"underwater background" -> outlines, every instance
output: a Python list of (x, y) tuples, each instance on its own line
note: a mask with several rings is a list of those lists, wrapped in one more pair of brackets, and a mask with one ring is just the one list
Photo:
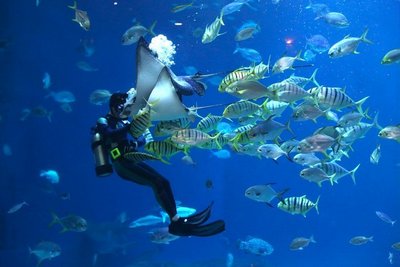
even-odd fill
[[(373, 116), (379, 112), (379, 124), (383, 126), (400, 124), (400, 64), (383, 65), (380, 60), (387, 52), (400, 46), (400, 2), (395, 0), (355, 1), (322, 1), (330, 10), (344, 13), (351, 24), (345, 28), (335, 27), (316, 17), (307, 0), (249, 1), (236, 12), (225, 16), (220, 35), (212, 43), (204, 44), (200, 40), (204, 30), (230, 1), (196, 1), (181, 12), (170, 12), (174, 6), (191, 2), (104, 0), (92, 1), (78, 0), (78, 8), (87, 11), (91, 22), (90, 30), (86, 31), (73, 21), (74, 11), (67, 7), (72, 1), (1, 1), (0, 16), (1, 61), (0, 108), (0, 143), (2, 150), (0, 157), (0, 258), (1, 266), (36, 266), (38, 259), (28, 251), (42, 241), (52, 241), (60, 246), (61, 254), (53, 259), (43, 261), (40, 266), (114, 266), (337, 266), (400, 266), (400, 252), (391, 246), (400, 240), (399, 222), (392, 226), (378, 218), (374, 212), (382, 211), (395, 220), (400, 219), (400, 143), (380, 138), (375, 127), (352, 145), (352, 151), (338, 163), (350, 171), (360, 163), (355, 186), (349, 176), (332, 186), (327, 182), (320, 187), (301, 178), (298, 173), (304, 168), (282, 157), (277, 162), (236, 153), (227, 147), (230, 157), (218, 157), (211, 150), (192, 148), (189, 153), (196, 165), (187, 165), (181, 161), (183, 154), (172, 156), (169, 165), (159, 162), (148, 162), (170, 180), (176, 199), (183, 205), (201, 210), (214, 200), (212, 219), (225, 219), (227, 231), (209, 238), (183, 237), (168, 244), (156, 244), (150, 241), (148, 232), (155, 226), (128, 228), (119, 215), (124, 214), (129, 222), (149, 214), (159, 215), (160, 210), (150, 188), (123, 181), (115, 174), (105, 178), (96, 178), (91, 147), (91, 129), (99, 117), (108, 113), (108, 104), (96, 105), (88, 101), (93, 90), (106, 89), (112, 92), (125, 92), (136, 84), (135, 44), (128, 46), (121, 45), (121, 35), (137, 22), (148, 28), (156, 20), (154, 33), (166, 35), (176, 46), (175, 64), (170, 68), (178, 75), (201, 73), (228, 72), (253, 63), (234, 52), (237, 42), (242, 47), (257, 49), (266, 65), (271, 54), (271, 64), (284, 55), (295, 56), (298, 52), (307, 50), (307, 38), (316, 34), (324, 35), (331, 45), (348, 35), (358, 37), (368, 28), (368, 38), (374, 44), (360, 43), (358, 53), (331, 59), (326, 52), (319, 54), (309, 63), (298, 61), (298, 65), (314, 65), (286, 71), (261, 80), (265, 86), (280, 81), (294, 73), (298, 76), (308, 77), (318, 68), (316, 79), (322, 85), (345, 87), (346, 93), (356, 100), (369, 96), (363, 106)], [(304, 217), (300, 215), (292, 215), (277, 208), (275, 199), (272, 207), (245, 197), (244, 192), (251, 185), (273, 183), (277, 191), (290, 188), (284, 197), (305, 195), (314, 202), (320, 195), (319, 214), (313, 209)], [(217, 91), (219, 80), (205, 80), (208, 87), (204, 96), (183, 97), (184, 104), (201, 106), (231, 103), (240, 99)], [(60, 233), (59, 225), (49, 227), (52, 212), (62, 217), (72, 214), (80, 215), (88, 221), (88, 231)], [(238, 240), (244, 240), (249, 236), (260, 238), (273, 245), (273, 253), (266, 256), (253, 255), (239, 249)], [(321, 117), (316, 121), (291, 121), (291, 127), (299, 140), (311, 135), (318, 127), (335, 124)], [(249, 19), (259, 24), (259, 32), (252, 38), (239, 42), (233, 40), (237, 31)], [(316, 241), (301, 251), (293, 251), (288, 248), (293, 238), (313, 236)], [(75, 97), (67, 106), (57, 102), (50, 92), (70, 91)], [(373, 237), (373, 241), (360, 246), (351, 245), (348, 240), (359, 235)], [(40, 175), (42, 170), (56, 170), (60, 179), (55, 183)], [(371, 164), (370, 155), (379, 143), (382, 155), (378, 165)], [(222, 114), (223, 107), (198, 110), (201, 116)], [(285, 124), (290, 118), (290, 106), (278, 120)], [(14, 212), (8, 212), (10, 208), (25, 201), (29, 204)], [(51, 76), (51, 85), (46, 89), (43, 82), (45, 72)], [(284, 131), (281, 136), (282, 142), (294, 138), (290, 132)], [(144, 37), (149, 41), (153, 37), (149, 34)], [(393, 256), (392, 261), (387, 260), (390, 252)]]

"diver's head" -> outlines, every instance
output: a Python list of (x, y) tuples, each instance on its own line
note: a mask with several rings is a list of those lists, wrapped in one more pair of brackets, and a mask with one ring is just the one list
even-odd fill
[(124, 118), (124, 116), (120, 114), (123, 110), (125, 106), (126, 100), (128, 96), (128, 94), (126, 93), (115, 93), (111, 95), (109, 102), (109, 106), (111, 115), (117, 118)]

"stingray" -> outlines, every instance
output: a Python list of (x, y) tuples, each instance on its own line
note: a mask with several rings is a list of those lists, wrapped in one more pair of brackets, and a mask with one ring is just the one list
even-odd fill
[(182, 103), (182, 95), (193, 95), (193, 93), (200, 95), (204, 95), (205, 89), (205, 85), (199, 81), (200, 79), (219, 74), (220, 73), (203, 75), (201, 74), (196, 74), (192, 76), (178, 76), (173, 73), (171, 69), (164, 65), (153, 53), (148, 47), (148, 43), (142, 38), (140, 38), (137, 45), (136, 54), (137, 79), (136, 86), (136, 97), (126, 104), (122, 114), (127, 116), (134, 117), (138, 112), (149, 104), (151, 108), (151, 121), (173, 120), (174, 119), (188, 117), (190, 112), (193, 112), (199, 109), (225, 105), (223, 104), (212, 105), (204, 107), (188, 108)]

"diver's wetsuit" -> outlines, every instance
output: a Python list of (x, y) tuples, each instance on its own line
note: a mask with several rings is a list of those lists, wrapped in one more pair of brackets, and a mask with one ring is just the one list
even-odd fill
[(170, 218), (172, 218), (177, 214), (175, 201), (169, 181), (160, 174), (154, 169), (143, 162), (139, 163), (133, 163), (126, 159), (122, 156), (124, 153), (136, 151), (138, 147), (142, 146), (146, 143), (146, 139), (142, 136), (134, 141), (128, 140), (129, 122), (125, 122), (110, 115), (108, 115), (104, 118), (98, 119), (97, 128), (98, 132), (102, 135), (109, 151), (117, 147), (122, 155), (113, 160), (113, 167), (117, 174), (123, 179), (143, 185), (150, 186), (153, 190), (159, 205), (166, 211)]
[[(218, 220), (207, 224), (203, 224), (210, 218), (212, 204), (203, 211), (187, 217), (180, 217), (177, 215), (176, 204), (169, 181), (155, 170), (143, 162), (138, 163), (134, 163), (122, 156), (126, 153), (135, 151), (138, 147), (142, 146), (146, 143), (146, 139), (142, 136), (135, 140), (130, 141), (128, 138), (128, 132), (130, 127), (130, 123), (122, 119), (120, 115), (111, 115), (114, 114), (120, 114), (124, 105), (126, 98), (126, 94), (116, 93), (110, 97), (110, 114), (99, 119), (96, 126), (95, 131), (101, 135), (107, 150), (113, 161), (113, 167), (119, 176), (126, 180), (140, 184), (150, 186), (153, 190), (159, 205), (166, 211), (170, 218), (169, 233), (181, 236), (209, 236), (217, 234), (225, 230), (225, 225), (224, 221)], [(151, 135), (149, 131), (146, 135)]]

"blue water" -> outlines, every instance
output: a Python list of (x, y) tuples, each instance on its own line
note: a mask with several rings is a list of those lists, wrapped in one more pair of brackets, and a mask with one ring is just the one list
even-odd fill
[[(327, 183), (321, 188), (300, 178), (298, 174), (302, 167), (281, 158), (278, 165), (270, 160), (234, 154), (228, 159), (218, 159), (206, 150), (192, 149), (190, 154), (198, 165), (189, 166), (182, 163), (179, 155), (172, 157), (170, 165), (149, 162), (170, 180), (176, 197), (183, 205), (202, 209), (214, 200), (212, 219), (225, 219), (226, 232), (209, 238), (181, 238), (166, 245), (151, 244), (147, 232), (152, 228), (121, 229), (116, 217), (126, 211), (129, 220), (160, 212), (151, 189), (123, 181), (116, 175), (102, 179), (96, 177), (90, 146), (90, 129), (99, 117), (107, 113), (107, 105), (95, 106), (87, 100), (93, 90), (125, 91), (135, 85), (135, 45), (125, 47), (120, 44), (121, 35), (136, 21), (147, 27), (157, 20), (155, 32), (164, 34), (178, 46), (173, 68), (177, 74), (184, 74), (184, 66), (193, 66), (203, 73), (230, 71), (250, 63), (232, 52), (236, 46), (234, 39), (237, 30), (246, 20), (255, 20), (260, 26), (260, 31), (254, 38), (241, 42), (241, 46), (259, 50), (265, 62), (270, 54), (273, 62), (286, 53), (292, 56), (305, 49), (306, 37), (321, 33), (333, 44), (347, 35), (358, 36), (368, 27), (368, 37), (374, 44), (360, 43), (359, 54), (331, 60), (327, 54), (317, 55), (314, 67), (296, 69), (295, 75), (309, 77), (315, 68), (319, 69), (317, 79), (320, 84), (346, 88), (346, 93), (357, 100), (370, 95), (364, 106), (369, 108), (371, 115), (379, 111), (379, 122), (382, 126), (399, 124), (400, 74), (399, 64), (381, 65), (380, 60), (387, 51), (400, 47), (400, 2), (393, 0), (357, 1), (326, 1), (331, 10), (344, 13), (351, 23), (349, 27), (340, 30), (317, 19), (311, 10), (305, 9), (309, 2), (283, 0), (276, 6), (267, 1), (252, 1), (252, 8), (245, 6), (240, 11), (227, 16), (220, 32), (227, 32), (208, 45), (203, 43), (191, 33), (199, 26), (202, 30), (213, 21), (226, 1), (195, 1), (195, 6), (205, 5), (203, 9), (188, 9), (178, 13), (171, 13), (172, 1), (141, 1), (78, 1), (78, 8), (88, 11), (92, 24), (90, 31), (86, 32), (72, 21), (73, 11), (65, 7), (72, 2), (43, 0), (37, 8), (34, 0), (26, 1), (1, 1), (0, 16), (0, 39), (8, 41), (8, 45), (0, 53), (1, 83), (0, 88), (0, 145), (7, 144), (13, 153), (0, 154), (0, 212), (0, 266), (36, 266), (36, 260), (27, 250), (44, 240), (58, 243), (63, 251), (59, 257), (43, 262), (41, 266), (92, 266), (94, 255), (104, 247), (112, 252), (98, 255), (95, 266), (226, 266), (225, 260), (228, 253), (233, 253), (236, 266), (389, 266), (388, 253), (394, 253), (393, 266), (400, 266), (400, 253), (391, 248), (392, 244), (400, 241), (400, 225), (389, 226), (374, 214), (378, 210), (388, 213), (393, 219), (400, 219), (400, 144), (394, 141), (379, 139), (375, 127), (365, 137), (355, 142), (349, 158), (338, 162), (350, 170), (360, 163), (355, 186), (348, 176), (332, 187)], [(251, 185), (275, 182), (277, 188), (290, 188), (289, 196), (305, 195), (314, 202), (320, 194), (319, 216), (313, 208), (304, 219), (301, 215), (292, 215), (246, 198), (243, 191)], [(52, 211), (61, 216), (76, 214), (88, 220), (90, 227), (103, 225), (116, 235), (102, 234), (103, 241), (96, 241), (86, 233), (59, 233), (59, 227), (48, 228)], [(52, 80), (51, 91), (69, 90), (78, 99), (72, 105), (72, 112), (65, 112), (50, 98), (45, 98), (49, 93), (41, 87), (44, 72), (50, 73)], [(264, 239), (274, 246), (272, 255), (262, 257), (244, 253), (237, 248), (236, 241), (250, 235)], [(209, 105), (237, 101), (234, 97), (217, 92), (217, 86), (209, 84), (205, 97), (184, 98), (185, 104)], [(319, 127), (333, 124), (320, 117), (317, 122), (291, 122), (298, 139), (306, 137)], [(51, 124), (46, 118), (32, 116), (24, 121), (20, 120), (22, 110), (40, 105), (53, 112)], [(289, 245), (294, 237), (312, 235), (317, 242), (301, 251), (289, 251)], [(56, 169), (60, 176), (60, 183), (51, 185), (38, 175), (42, 169)], [(88, 59), (76, 50), (84, 39), (93, 41), (95, 53)], [(356, 235), (374, 236), (374, 241), (361, 246), (349, 245), (349, 239)], [(381, 144), (382, 157), (379, 165), (371, 165), (369, 156), (377, 144)], [(83, 59), (100, 70), (85, 73), (74, 65)], [(294, 71), (289, 71), (261, 81), (266, 85), (283, 80)], [(6, 213), (12, 206), (25, 200), (29, 205), (12, 214)], [(223, 107), (201, 111), (201, 115), (222, 113)], [(71, 194), (70, 200), (64, 200), (58, 196), (65, 191)], [(291, 115), (288, 109), (279, 121), (286, 122)], [(213, 180), (213, 188), (209, 189), (204, 185), (207, 179)], [(287, 47), (284, 40), (289, 37), (295, 41)], [(283, 141), (291, 138), (290, 132), (281, 135)], [(123, 249), (117, 245), (133, 243)], [(182, 22), (183, 26), (175, 26), (173, 22)]]

